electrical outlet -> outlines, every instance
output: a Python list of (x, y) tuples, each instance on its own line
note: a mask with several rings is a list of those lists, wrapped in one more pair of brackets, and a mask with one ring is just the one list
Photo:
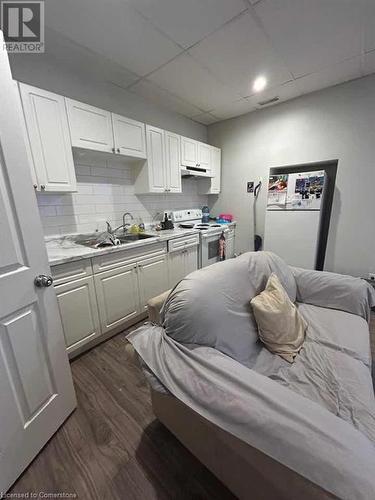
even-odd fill
[(368, 276), (371, 281), (375, 281), (375, 273), (369, 273)]

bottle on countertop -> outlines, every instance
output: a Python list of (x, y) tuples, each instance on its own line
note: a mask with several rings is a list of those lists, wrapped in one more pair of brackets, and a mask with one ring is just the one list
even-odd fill
[(203, 206), (202, 209), (202, 223), (209, 223), (210, 215), (210, 211), (208, 206)]

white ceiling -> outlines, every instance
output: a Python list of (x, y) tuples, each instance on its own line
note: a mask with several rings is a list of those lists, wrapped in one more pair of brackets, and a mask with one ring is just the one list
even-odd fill
[[(46, 0), (46, 51), (61, 60), (70, 58), (97, 75), (102, 71), (102, 78), (121, 86), (160, 105), (207, 125), (223, 119), (234, 117), (260, 108), (259, 103), (277, 96), (280, 102), (320, 89), (375, 72), (375, 0), (63, 0)], [(268, 85), (264, 91), (255, 95), (252, 91), (252, 82), (259, 74), (267, 77)]]

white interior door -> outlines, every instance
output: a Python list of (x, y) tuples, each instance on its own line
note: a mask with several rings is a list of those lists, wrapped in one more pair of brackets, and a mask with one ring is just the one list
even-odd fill
[[(12, 80), (6, 50), (0, 50), (0, 231), (2, 238), (0, 253), (0, 491), (5, 492), (36, 455), (75, 407), (76, 402), (56, 298), (53, 287), (36, 288), (34, 278), (41, 273), (46, 275), (50, 273), (35, 197), (31, 183), (31, 177), (21, 123), (21, 112), (17, 100), (17, 91)], [(3, 47), (3, 37), (0, 31), (0, 46)]]

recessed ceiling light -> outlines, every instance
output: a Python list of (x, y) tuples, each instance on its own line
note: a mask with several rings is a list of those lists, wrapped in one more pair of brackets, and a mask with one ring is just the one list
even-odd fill
[(253, 86), (253, 90), (254, 92), (258, 92), (263, 91), (267, 84), (267, 79), (263, 76), (258, 76), (254, 81)]

